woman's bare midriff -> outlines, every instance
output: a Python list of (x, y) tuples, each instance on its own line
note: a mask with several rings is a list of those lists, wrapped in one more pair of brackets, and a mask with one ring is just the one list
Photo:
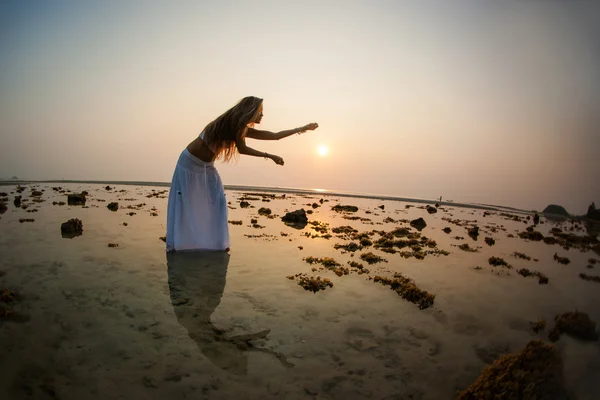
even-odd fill
[(202, 139), (198, 137), (191, 142), (187, 147), (188, 152), (194, 156), (205, 162), (212, 162), (214, 157), (213, 153), (203, 141)]

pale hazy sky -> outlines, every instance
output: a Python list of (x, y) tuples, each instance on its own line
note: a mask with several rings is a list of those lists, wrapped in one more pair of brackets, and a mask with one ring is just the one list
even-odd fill
[[(563, 204), (572, 213), (584, 213), (591, 202), (600, 203), (600, 0), (406, 1), (62, 1), (0, 1), (0, 178), (11, 178), (170, 181), (178, 155), (205, 125), (247, 94), (265, 98), (263, 123), (257, 128), (278, 131), (318, 121), (319, 130), (275, 142), (247, 141), (251, 147), (284, 157), (284, 168), (259, 158), (241, 156), (238, 163), (217, 165), (225, 184), (321, 188), (364, 193), (446, 199), (540, 209), (551, 203)], [(322, 157), (315, 151), (319, 145), (329, 146), (329, 155)]]

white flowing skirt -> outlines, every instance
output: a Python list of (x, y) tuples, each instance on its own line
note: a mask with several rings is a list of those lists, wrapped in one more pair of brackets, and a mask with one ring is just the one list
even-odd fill
[(185, 149), (180, 155), (173, 176), (168, 201), (166, 243), (167, 251), (196, 250), (224, 250), (230, 246), (227, 215), (227, 207), (224, 189), (221, 179), (213, 163), (207, 163), (194, 156)]

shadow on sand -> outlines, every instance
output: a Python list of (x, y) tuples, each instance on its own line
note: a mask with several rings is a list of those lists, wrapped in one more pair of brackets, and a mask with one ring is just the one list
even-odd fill
[(259, 347), (254, 347), (250, 341), (266, 338), (271, 330), (266, 330), (254, 333), (229, 337), (225, 335), (226, 331), (214, 325), (211, 320), (211, 316), (221, 301), (225, 287), (227, 271), (231, 255), (225, 252), (209, 251), (194, 251), (192, 252), (167, 252), (168, 278), (170, 296), (178, 322), (186, 328), (190, 337), (197, 343), (200, 350), (213, 364), (224, 370), (239, 375), (247, 374), (248, 362), (246, 352), (250, 350), (265, 352), (273, 355), (278, 358), (281, 363), (288, 368), (292, 366), (282, 354)]

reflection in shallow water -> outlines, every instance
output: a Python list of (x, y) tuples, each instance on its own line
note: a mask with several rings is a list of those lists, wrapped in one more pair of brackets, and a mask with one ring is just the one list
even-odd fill
[(230, 372), (241, 375), (247, 373), (247, 357), (237, 343), (226, 339), (222, 336), (223, 332), (216, 327), (211, 321), (211, 316), (219, 304), (225, 287), (227, 270), (230, 258), (229, 254), (225, 252), (207, 251), (197, 251), (193, 252), (181, 252), (167, 253), (168, 277), (171, 299), (178, 322), (184, 326), (188, 331), (190, 338), (196, 341), (202, 353), (215, 365)]

